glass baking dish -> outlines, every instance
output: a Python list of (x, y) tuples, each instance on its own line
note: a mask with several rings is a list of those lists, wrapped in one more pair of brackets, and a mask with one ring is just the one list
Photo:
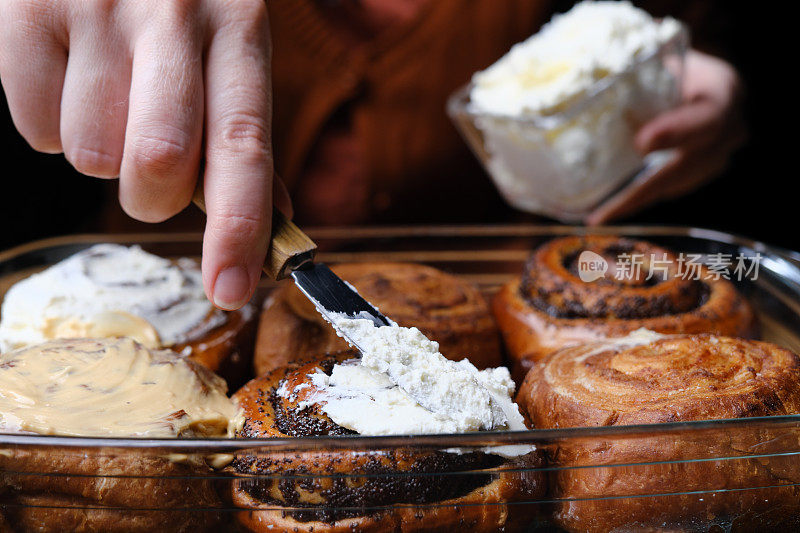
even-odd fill
[[(800, 516), (800, 415), (631, 426), (399, 437), (336, 437), (256, 440), (165, 440), (90, 438), (0, 434), (0, 531), (79, 529), (91, 519), (103, 524), (103, 530), (246, 530), (244, 524), (263, 531), (329, 531), (302, 502), (278, 506), (276, 498), (251, 508), (232, 496), (246, 490), (270, 495), (269, 488), (304, 487), (307, 492), (340, 486), (393, 487), (413, 493), (402, 504), (385, 504), (376, 489), (362, 501), (338, 501), (323, 508), (354, 531), (497, 530), (492, 521), (502, 517), (506, 530), (645, 530), (720, 531), (785, 528)], [(520, 271), (531, 249), (552, 237), (585, 233), (620, 235), (646, 239), (685, 253), (761, 255), (758, 278), (733, 281), (756, 309), (765, 339), (800, 352), (800, 254), (736, 236), (704, 229), (668, 227), (620, 227), (596, 229), (556, 226), (504, 226), (500, 227), (418, 227), (322, 229), (308, 231), (321, 247), (320, 259), (327, 262), (411, 261), (429, 264), (469, 279), (489, 294)], [(267, 475), (233, 474), (231, 459), (264, 460), (277, 465), (287, 457), (341, 458), (390, 456), (394, 453), (462, 455), (504, 445), (534, 446), (527, 460), (479, 469), (430, 468), (421, 473), (354, 470), (334, 473), (277, 469)], [(200, 255), (200, 234), (168, 235), (94, 235), (48, 239), (0, 253), (0, 295), (17, 280), (96, 242), (138, 243), (148, 251), (170, 257)], [(555, 488), (576, 475), (586, 482), (576, 497), (559, 497)], [(418, 487), (438, 487), (452, 495), (476, 489), (482, 497), (444, 500)], [(586, 463), (574, 449), (616, 450)], [(518, 491), (479, 491), (497, 482), (526, 488)], [(264, 279), (260, 288), (263, 297), (275, 284)], [(103, 493), (102, 506), (91, 495)], [(361, 517), (369, 517), (370, 522), (354, 523)]]
[(603, 78), (562, 108), (537, 115), (503, 115), (480, 110), (470, 99), (472, 83), (457, 90), (447, 101), (448, 114), (507, 202), (518, 209), (551, 217), (566, 222), (579, 222), (596, 207), (635, 180), (646, 180), (671, 160), (674, 153), (670, 150), (657, 151), (643, 157), (634, 149), (634, 136), (639, 127), (660, 113), (680, 103), (684, 59), (689, 43), (688, 29), (681, 25), (681, 30), (651, 54), (643, 56), (624, 72)]

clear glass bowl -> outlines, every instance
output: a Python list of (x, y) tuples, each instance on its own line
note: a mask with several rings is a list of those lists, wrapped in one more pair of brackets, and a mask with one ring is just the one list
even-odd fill
[(689, 42), (687, 29), (682, 25), (681, 31), (652, 54), (643, 56), (625, 72), (604, 78), (566, 106), (551, 114), (519, 116), (492, 114), (477, 108), (470, 100), (472, 83), (462, 87), (448, 99), (447, 110), (449, 115), (508, 203), (521, 210), (545, 215), (566, 222), (580, 222), (591, 210), (635, 180), (646, 180), (673, 157), (672, 151), (658, 151), (643, 157), (634, 149), (633, 138), (639, 127), (660, 113), (677, 105), (680, 101), (684, 58)]
[[(69, 530), (94, 519), (104, 530), (246, 530), (246, 524), (264, 531), (281, 531), (295, 512), (299, 530), (329, 531), (328, 526), (301, 521), (315, 518), (301, 502), (279, 506), (277, 500), (299, 487), (306, 496), (339, 486), (376, 488), (363, 500), (339, 500), (322, 507), (327, 516), (340, 516), (338, 525), (351, 524), (352, 530), (366, 530), (369, 523), (352, 524), (353, 516), (369, 516), (375, 531), (401, 529), (392, 517), (403, 516), (403, 531), (470, 530), (496, 531), (493, 520), (506, 520), (506, 530), (644, 530), (719, 531), (790, 528), (800, 514), (800, 415), (618, 427), (576, 428), (447, 435), (388, 437), (339, 437), (248, 440), (111, 439), (0, 434), (0, 530)], [(322, 261), (415, 261), (453, 272), (479, 285), (488, 295), (520, 271), (531, 249), (552, 237), (590, 232), (580, 227), (510, 226), (506, 227), (443, 227), (323, 229), (309, 232), (322, 248)], [(617, 227), (590, 231), (646, 239), (685, 253), (761, 255), (758, 279), (733, 280), (758, 313), (764, 338), (800, 352), (800, 254), (720, 232), (690, 228), (652, 227)], [(173, 235), (102, 235), (49, 239), (0, 253), (0, 294), (16, 280), (97, 242), (139, 243), (149, 251), (166, 256), (198, 256), (201, 250), (200, 234)], [(362, 459), (378, 461), (395, 453), (414, 454), (466, 453), (500, 445), (535, 446), (524, 461), (475, 470), (429, 466), (422, 475), (404, 471), (356, 469), (334, 473), (284, 469), (286, 458), (315, 457), (314, 461)], [(518, 489), (479, 492), (469, 499), (443, 501), (423, 487), (478, 491), (493, 483)], [(230, 461), (236, 458), (276, 465), (270, 473), (249, 476), (232, 472)], [(269, 494), (272, 487), (274, 499), (257, 507), (237, 496), (252, 491)], [(403, 494), (393, 506), (382, 499), (381, 487), (391, 487)], [(566, 494), (563, 487), (578, 478), (581, 488)], [(605, 451), (587, 462), (580, 450)], [(260, 289), (265, 295), (274, 285), (265, 280)]]

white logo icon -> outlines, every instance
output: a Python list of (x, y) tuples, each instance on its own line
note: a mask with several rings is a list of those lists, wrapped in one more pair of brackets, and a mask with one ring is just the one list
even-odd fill
[(580, 279), (584, 282), (592, 282), (598, 279), (603, 278), (608, 270), (608, 263), (605, 258), (598, 254), (589, 250), (585, 250), (578, 256), (578, 274)]

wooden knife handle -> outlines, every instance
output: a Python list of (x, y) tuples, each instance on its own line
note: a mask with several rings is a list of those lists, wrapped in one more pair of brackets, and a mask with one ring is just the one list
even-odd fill
[(292, 271), (313, 260), (318, 246), (297, 226), (277, 209), (273, 208), (273, 214), (271, 236), (271, 240), (264, 263), (263, 270), (274, 279), (279, 280), (289, 276)]
[[(288, 276), (292, 271), (313, 260), (317, 248), (316, 244), (291, 221), (284, 216), (281, 212), (273, 208), (271, 239), (263, 267), (264, 272), (274, 279), (279, 280)], [(205, 213), (206, 212), (202, 181), (200, 180), (191, 200)]]

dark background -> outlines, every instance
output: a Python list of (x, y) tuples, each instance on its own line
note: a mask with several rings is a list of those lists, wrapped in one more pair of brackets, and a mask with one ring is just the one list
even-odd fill
[[(789, 76), (796, 59), (797, 44), (787, 44), (791, 37), (783, 31), (780, 13), (775, 9), (783, 3), (725, 2), (723, 15), (716, 16), (713, 40), (720, 45), (719, 51), (736, 65), (747, 85), (746, 114), (750, 135), (747, 145), (735, 155), (728, 170), (717, 180), (686, 197), (649, 208), (646, 212), (624, 219), (621, 223), (663, 224), (707, 227), (740, 234), (759, 240), (793, 249), (800, 249), (793, 216), (800, 210), (795, 199), (797, 173), (792, 162), (800, 148), (795, 144), (796, 93), (797, 82)], [(0, 249), (41, 237), (119, 228), (108, 221), (120, 215), (109, 215), (116, 195), (116, 183), (79, 176), (60, 155), (45, 155), (34, 152), (14, 130), (3, 95), (0, 93), (0, 161), (2, 165), (2, 208), (0, 212)], [(201, 219), (188, 213), (167, 225), (167, 229), (201, 230)], [(518, 220), (520, 215), (509, 209), (508, 220)], [(770, 22), (770, 32), (760, 31), (762, 22)], [(145, 225), (131, 225), (129, 229), (141, 229)], [(476, 222), (467, 218), (451, 222)]]

